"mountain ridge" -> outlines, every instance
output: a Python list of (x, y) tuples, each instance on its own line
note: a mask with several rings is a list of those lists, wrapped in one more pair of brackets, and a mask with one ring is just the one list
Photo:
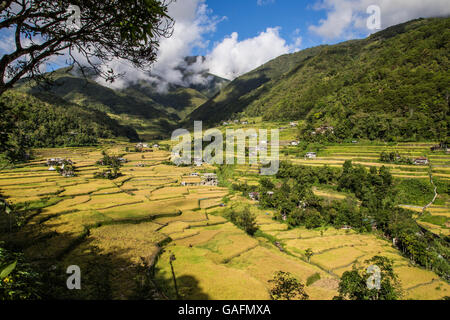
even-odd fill
[[(183, 123), (187, 125), (195, 120), (203, 120), (211, 126), (229, 118), (262, 116), (265, 121), (307, 120), (299, 136), (303, 139), (316, 141), (320, 140), (335, 141), (364, 138), (372, 140), (415, 139), (444, 139), (448, 132), (448, 99), (450, 83), (449, 63), (450, 41), (450, 18), (432, 18), (415, 20), (385, 29), (361, 40), (351, 40), (334, 45), (327, 45), (311, 48), (295, 53), (279, 57), (231, 82), (214, 97), (192, 112)], [(313, 129), (325, 125), (337, 127), (332, 135), (310, 136)], [(427, 59), (422, 59), (422, 54), (426, 54)], [(425, 133), (426, 128), (432, 133)]]

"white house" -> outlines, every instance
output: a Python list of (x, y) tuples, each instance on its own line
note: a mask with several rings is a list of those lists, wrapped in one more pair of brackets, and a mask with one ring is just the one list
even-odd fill
[(143, 142), (136, 144), (136, 145), (135, 147), (139, 149), (148, 148), (149, 148), (149, 145), (146, 143), (142, 143)]
[(306, 152), (305, 158), (312, 159), (313, 159), (317, 158), (317, 154), (314, 152), (308, 152), (307, 154)]
[(417, 165), (428, 165), (429, 161), (427, 158), (423, 157), (418, 157), (420, 158), (415, 159), (414, 164)]

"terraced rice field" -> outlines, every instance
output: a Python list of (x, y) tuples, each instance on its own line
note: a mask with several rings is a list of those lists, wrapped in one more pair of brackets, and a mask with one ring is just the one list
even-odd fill
[[(366, 145), (362, 146), (358, 144), (346, 145), (338, 145), (328, 146), (323, 150), (319, 152), (317, 159), (306, 159), (290, 156), (284, 158), (296, 164), (310, 166), (320, 166), (341, 167), (345, 161), (350, 160), (355, 164), (359, 164), (368, 168), (385, 166), (389, 168), (393, 176), (398, 179), (417, 179), (429, 183), (430, 179), (429, 172), (430, 167), (434, 181), (440, 180), (441, 185), (450, 183), (450, 155), (443, 152), (432, 153), (430, 148), (437, 143), (400, 143), (396, 145)], [(450, 235), (450, 200), (446, 194), (439, 194), (437, 198), (437, 204), (430, 207), (428, 211), (435, 218), (427, 219), (421, 222), (422, 226), (432, 232), (439, 235)], [(413, 159), (426, 155), (430, 162), (430, 166), (391, 164), (381, 163), (379, 160), (381, 152), (398, 152), (401, 156)], [(346, 196), (334, 191), (315, 189), (314, 193), (318, 196), (328, 199), (341, 199)], [(425, 202), (421, 208), (417, 205), (405, 203), (405, 208), (421, 213)], [(429, 201), (433, 200), (431, 195)]]
[[(27, 210), (26, 225), (15, 234), (1, 235), (6, 239), (23, 247), (28, 257), (37, 261), (46, 261), (84, 265), (83, 260), (90, 261), (92, 249), (101, 257), (114, 255), (121, 264), (136, 265), (140, 258), (153, 259), (160, 250), (159, 244), (169, 239), (169, 235), (159, 230), (172, 223), (182, 223), (176, 219), (186, 219), (192, 223), (206, 224), (207, 218), (200, 208), (215, 205), (228, 193), (227, 189), (211, 187), (181, 187), (180, 182), (182, 177), (194, 171), (190, 168), (179, 168), (160, 164), (169, 158), (169, 152), (157, 151), (145, 154), (145, 159), (139, 154), (130, 153), (125, 154), (124, 147), (114, 147), (107, 151), (111, 154), (123, 154), (128, 161), (122, 168), (123, 177), (113, 180), (94, 179), (93, 173), (101, 169), (94, 164), (101, 158), (101, 149), (90, 148), (46, 149), (36, 150), (36, 160), (18, 168), (3, 170), (0, 174), (0, 191), (10, 203), (16, 204)], [(45, 163), (46, 159), (56, 157), (72, 159), (77, 167), (77, 177), (63, 178), (56, 172), (49, 171)], [(114, 298), (120, 298), (130, 294), (130, 284), (123, 291), (117, 288), (110, 291)], [(114, 276), (107, 282), (116, 283)], [(128, 273), (129, 280), (133, 280), (132, 273)], [(146, 167), (136, 167), (144, 162)], [(159, 219), (172, 218), (164, 222)]]
[[(228, 223), (211, 226), (196, 227), (186, 233), (187, 223), (175, 223), (165, 230), (171, 234), (185, 235), (167, 246), (157, 265), (160, 270), (159, 281), (165, 285), (166, 290), (174, 297), (175, 293), (171, 280), (170, 265), (168, 261), (171, 254), (175, 254), (177, 260), (173, 263), (177, 276), (177, 281), (184, 298), (203, 299), (268, 299), (268, 281), (278, 269), (290, 272), (303, 282), (310, 276), (318, 272), (321, 276), (321, 280), (306, 288), (307, 293), (314, 299), (330, 299), (337, 294), (339, 277), (354, 265), (369, 259), (376, 255), (383, 255), (395, 260), (395, 270), (399, 275), (401, 281), (405, 299), (440, 299), (450, 293), (450, 286), (433, 273), (411, 265), (388, 241), (369, 234), (363, 235), (348, 230), (326, 229), (321, 236), (320, 231), (301, 228), (288, 230), (287, 225), (272, 220), (273, 212), (262, 211), (253, 205), (250, 210), (257, 216), (257, 224), (261, 230), (278, 240), (286, 250), (282, 252), (264, 238), (251, 239), (240, 230)], [(314, 255), (309, 263), (304, 255), (306, 248), (312, 248)], [(235, 207), (252, 203), (247, 200), (238, 197)], [(241, 279), (241, 285), (237, 285), (236, 279)]]
[[(177, 258), (173, 264), (181, 297), (187, 299), (270, 299), (268, 282), (276, 271), (288, 271), (303, 282), (316, 273), (320, 274), (320, 280), (305, 288), (311, 299), (324, 300), (332, 299), (337, 293), (339, 277), (353, 265), (380, 254), (395, 259), (395, 270), (400, 276), (406, 299), (439, 299), (450, 294), (450, 287), (433, 273), (411, 265), (385, 240), (369, 234), (362, 235), (346, 230), (329, 229), (320, 231), (301, 228), (289, 229), (287, 225), (273, 220), (274, 212), (261, 210), (255, 204), (238, 195), (230, 196), (228, 188), (199, 186), (182, 186), (181, 182), (198, 168), (179, 168), (162, 164), (171, 154), (156, 150), (144, 155), (124, 152), (125, 145), (111, 146), (108, 153), (123, 154), (128, 161), (121, 170), (124, 176), (112, 181), (93, 179), (93, 173), (98, 170), (95, 162), (101, 158), (101, 148), (43, 149), (36, 151), (36, 160), (23, 166), (0, 172), (0, 193), (8, 197), (9, 201), (27, 210), (24, 226), (17, 232), (3, 237), (23, 248), (27, 257), (37, 262), (49, 263), (52, 270), (60, 270), (63, 276), (68, 265), (79, 265), (83, 273), (83, 292), (65, 293), (68, 298), (93, 299), (103, 298), (116, 299), (132, 298), (139, 286), (136, 276), (145, 268), (153, 266), (155, 274), (154, 281), (163, 293), (162, 298), (176, 298), (169, 259), (172, 254)], [(248, 205), (256, 216), (259, 228), (267, 237), (251, 237), (221, 216), (223, 207), (217, 207), (227, 195), (231, 200), (226, 207)], [(303, 162), (309, 165), (323, 163), (340, 165), (344, 159), (356, 157), (367, 166), (378, 163), (375, 155), (380, 149), (367, 149), (366, 159), (354, 148), (339, 149), (330, 147), (322, 159)], [(71, 158), (79, 170), (76, 178), (64, 178), (46, 168), (45, 159), (54, 157)], [(236, 166), (234, 181), (257, 184), (258, 167)], [(333, 199), (342, 199), (346, 195), (328, 190), (314, 189), (318, 196)], [(404, 171), (410, 176), (422, 175), (427, 169), (403, 167), (395, 168), (401, 176)], [(448, 216), (448, 204), (431, 206), (429, 210), (434, 215)], [(305, 258), (304, 251), (310, 247), (314, 253), (310, 262)], [(283, 251), (267, 239), (276, 239), (284, 249)], [(203, 166), (201, 172), (213, 170), (213, 167)], [(333, 152), (340, 156), (342, 160), (333, 160)], [(440, 172), (448, 172), (443, 165)]]

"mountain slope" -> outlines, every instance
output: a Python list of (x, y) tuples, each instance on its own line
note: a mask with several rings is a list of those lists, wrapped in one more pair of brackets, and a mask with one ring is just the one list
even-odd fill
[[(139, 137), (133, 128), (122, 126), (103, 112), (73, 104), (49, 96), (39, 99), (28, 94), (14, 90), (9, 90), (1, 96), (0, 101), (2, 108), (2, 119), (7, 122), (14, 123), (14, 127), (8, 130), (9, 142), (18, 150), (24, 147), (40, 147), (81, 146), (97, 144), (99, 138), (106, 138), (125, 137), (132, 141), (138, 141)], [(44, 102), (53, 98), (53, 103)]]
[(129, 84), (121, 89), (112, 89), (95, 82), (93, 77), (86, 79), (78, 72), (69, 68), (63, 68), (51, 73), (52, 85), (39, 86), (35, 81), (22, 80), (15, 89), (30, 94), (50, 103), (57, 100), (63, 104), (75, 104), (83, 108), (99, 110), (106, 113), (122, 125), (129, 125), (137, 130), (142, 139), (148, 140), (161, 139), (174, 130), (177, 123), (218, 92), (223, 85), (229, 82), (228, 80), (212, 75), (205, 70), (196, 70), (191, 67), (200, 57), (187, 57), (179, 68), (182, 78), (183, 85), (167, 84), (164, 79), (154, 82), (141, 81)]
[(195, 89), (172, 85), (165, 91), (162, 92), (154, 85), (142, 81), (131, 85), (127, 88), (120, 90), (121, 93), (129, 96), (138, 97), (142, 97), (142, 99), (148, 99), (153, 102), (153, 106), (154, 108), (171, 116), (178, 120), (184, 119), (189, 114), (198, 107), (203, 104), (208, 100), (208, 97), (196, 90)]
[[(278, 58), (255, 70), (233, 81), (216, 96), (197, 109), (189, 116), (188, 121), (203, 120), (213, 124), (226, 119), (236, 113), (249, 116), (262, 116), (266, 120), (307, 120), (302, 132), (303, 138), (311, 140), (341, 140), (357, 138), (392, 140), (397, 139), (444, 139), (448, 136), (450, 71), (449, 57), (450, 49), (450, 18), (435, 19), (420, 19), (386, 29), (362, 40), (354, 40), (335, 45), (314, 48)], [(334, 134), (311, 135), (312, 130), (322, 125), (335, 126)]]
[(216, 123), (229, 117), (233, 114), (241, 112), (252, 102), (265, 93), (265, 88), (269, 88), (300, 66), (320, 51), (323, 47), (315, 47), (290, 55), (283, 55), (236, 79), (231, 82), (226, 86), (216, 95), (189, 115), (187, 122), (195, 120), (201, 120), (212, 123)]
[(156, 103), (149, 98), (144, 96), (130, 95), (103, 86), (90, 79), (85, 79), (72, 73), (69, 68), (64, 68), (58, 70), (51, 75), (54, 84), (44, 89), (33, 82), (24, 81), (18, 89), (34, 95), (39, 95), (43, 93), (47, 93), (61, 98), (69, 102), (83, 106), (97, 109), (106, 112), (120, 115), (123, 114), (138, 116), (148, 119), (169, 117), (168, 114), (155, 107)]

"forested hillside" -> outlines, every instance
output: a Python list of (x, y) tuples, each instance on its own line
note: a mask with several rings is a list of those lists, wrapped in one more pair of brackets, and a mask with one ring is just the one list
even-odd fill
[[(74, 69), (64, 68), (57, 70), (50, 75), (53, 85), (40, 86), (33, 82), (23, 81), (19, 87), (20, 90), (35, 95), (40, 95), (44, 93), (50, 93), (67, 101), (117, 115), (124, 115), (141, 118), (145, 120), (164, 119), (168, 121), (179, 121), (216, 94), (223, 84), (227, 84), (228, 80), (217, 77), (205, 72), (196, 74), (180, 67), (180, 72), (185, 77), (186, 86), (165, 83), (163, 78), (153, 83), (144, 80), (127, 84), (120, 88), (112, 89), (95, 82), (93, 78), (86, 79), (81, 73)], [(191, 77), (197, 77), (199, 84), (190, 84)], [(197, 57), (186, 58), (186, 65), (194, 63), (192, 59)]]
[(124, 114), (143, 117), (147, 119), (160, 118), (167, 118), (168, 114), (155, 108), (156, 103), (149, 98), (142, 95), (135, 94), (131, 95), (102, 86), (91, 79), (86, 79), (81, 75), (77, 75), (69, 68), (63, 68), (52, 73), (50, 77), (52, 85), (41, 86), (33, 81), (30, 82), (25, 80), (18, 89), (33, 95), (51, 94), (69, 102), (75, 103), (81, 106), (92, 108), (102, 111), (119, 115)]
[[(140, 138), (133, 128), (122, 126), (103, 112), (63, 101), (53, 97), (54, 103), (51, 104), (25, 93), (10, 90), (1, 96), (0, 101), (2, 113), (0, 121), (2, 128), (6, 129), (2, 134), (2, 138), (8, 147), (11, 159), (23, 159), (25, 155), (20, 153), (26, 152), (27, 148), (34, 147), (66, 147), (92, 145), (98, 143), (99, 138), (127, 137), (130, 141), (136, 141)], [(45, 100), (51, 100), (51, 96), (47, 95)]]
[[(321, 46), (278, 58), (233, 81), (215, 97), (189, 115), (190, 120), (202, 119), (215, 123), (233, 116), (262, 116), (266, 120), (307, 120), (301, 134), (304, 139), (337, 141), (359, 138), (390, 140), (444, 139), (448, 136), (450, 83), (449, 59), (450, 47), (450, 18), (436, 19), (420, 19), (386, 29), (363, 40), (354, 40), (331, 46)], [(335, 127), (324, 134), (311, 134), (319, 126)]]

